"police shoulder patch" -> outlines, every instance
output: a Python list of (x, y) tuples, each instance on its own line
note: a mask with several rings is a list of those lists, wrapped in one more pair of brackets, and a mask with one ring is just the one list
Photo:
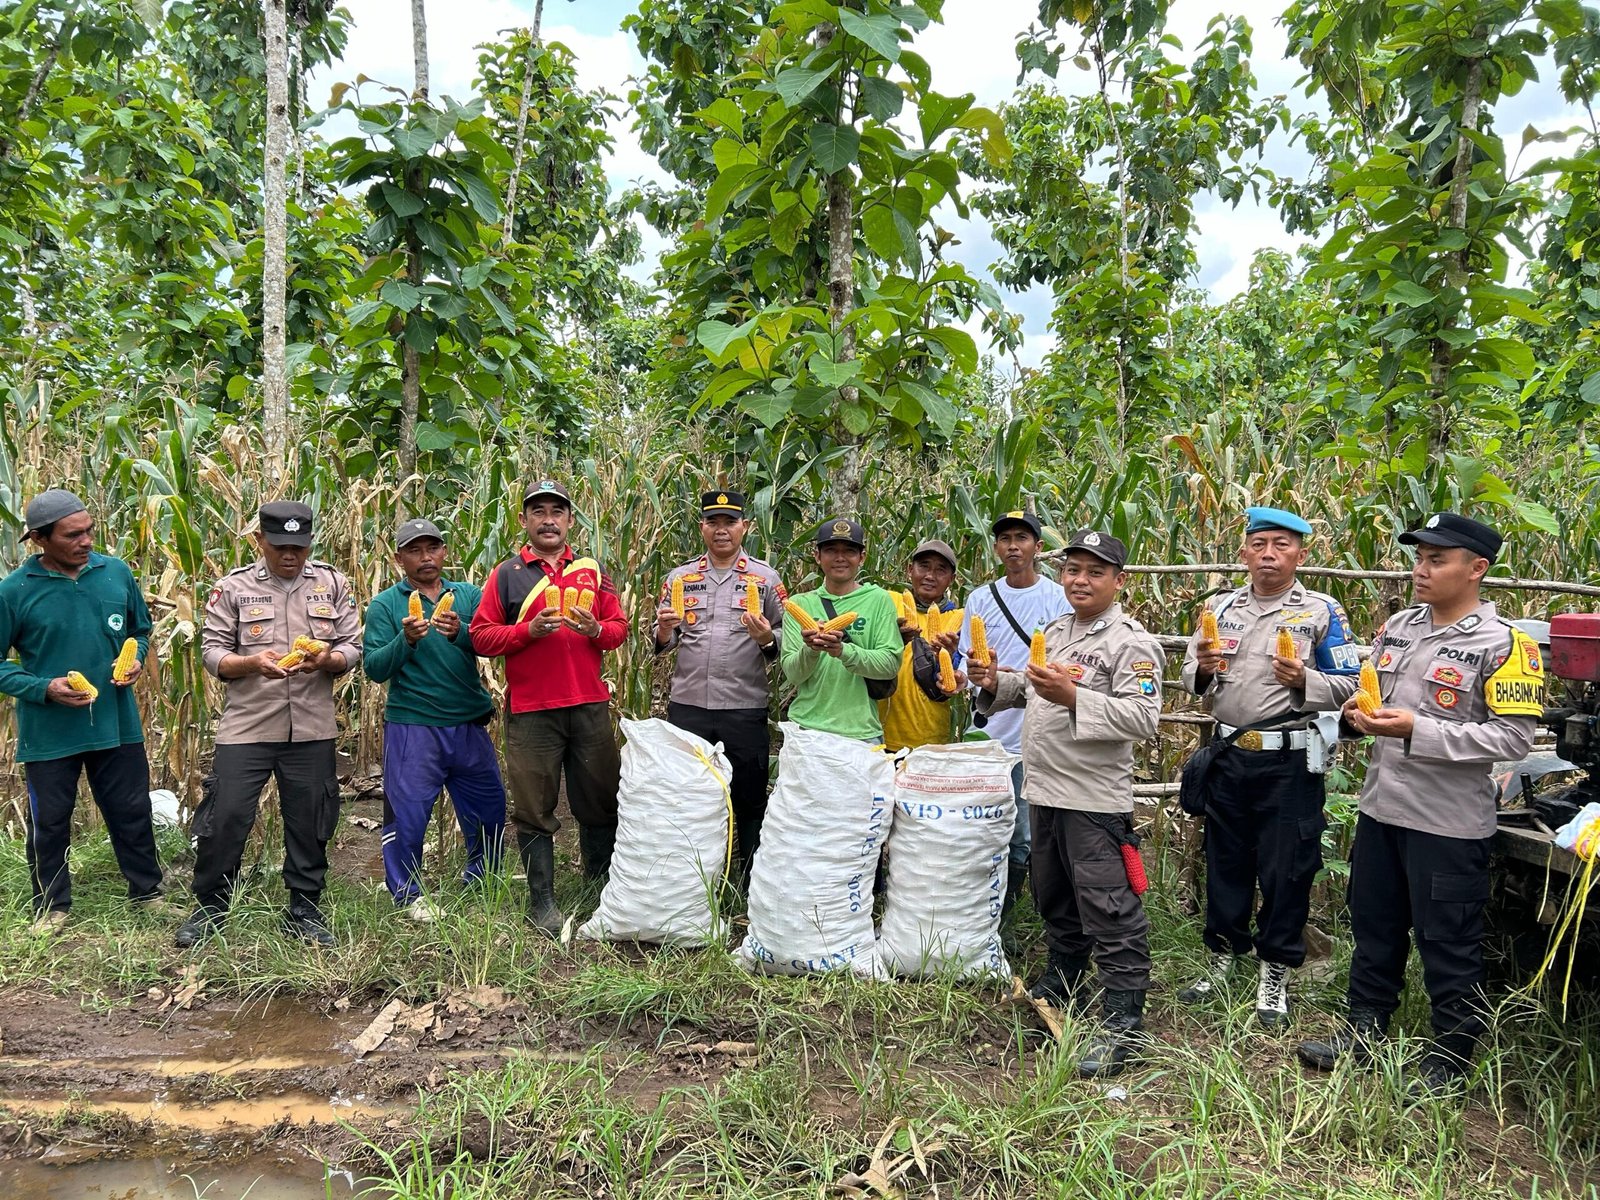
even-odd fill
[(1490, 675), (1485, 685), (1485, 702), (1490, 711), (1498, 715), (1540, 716), (1543, 712), (1544, 690), (1544, 675), (1537, 643), (1521, 630), (1511, 628), (1511, 653)]

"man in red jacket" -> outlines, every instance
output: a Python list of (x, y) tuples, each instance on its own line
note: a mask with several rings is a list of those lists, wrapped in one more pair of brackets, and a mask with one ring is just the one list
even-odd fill
[(532, 485), (523, 500), (522, 521), (529, 543), (491, 571), (468, 631), (477, 654), (505, 658), (510, 708), (506, 740), (507, 780), (515, 829), (530, 888), (528, 918), (546, 933), (559, 934), (564, 919), (555, 902), (553, 836), (560, 826), (555, 814), (563, 773), (572, 816), (577, 821), (585, 874), (595, 879), (608, 870), (615, 838), (620, 761), (609, 711), (610, 689), (601, 677), (602, 653), (620, 646), (628, 634), (628, 621), (612, 583), (592, 557), (577, 557), (567, 541), (574, 519), (568, 490), (546, 478)]

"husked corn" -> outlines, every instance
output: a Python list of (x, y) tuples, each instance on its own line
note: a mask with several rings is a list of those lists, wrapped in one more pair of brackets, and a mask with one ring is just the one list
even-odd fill
[(128, 637), (124, 642), (113, 665), (112, 676), (113, 682), (120, 684), (125, 683), (137, 662), (138, 651), (137, 640)]
[(785, 599), (784, 605), (786, 613), (795, 620), (802, 632), (809, 632), (819, 628), (817, 621), (801, 606), (795, 601), (791, 599)]
[(441, 596), (434, 610), (433, 619), (437, 620), (438, 617), (450, 611), (453, 607), (453, 599), (454, 593), (446, 590)]
[(89, 695), (92, 701), (98, 697), (98, 688), (79, 672), (74, 669), (66, 673), (65, 678), (69, 687), (78, 692)]
[(562, 606), (562, 593), (560, 587), (551, 583), (547, 588), (545, 595), (545, 609), (555, 609), (559, 614)]
[(745, 595), (744, 609), (748, 614), (760, 616), (761, 612), (761, 602), (759, 586), (755, 583), (747, 581)]
[(855, 611), (846, 611), (821, 624), (820, 628), (824, 632), (834, 632), (846, 629), (855, 622), (859, 614)]
[(1294, 637), (1287, 629), (1277, 629), (1275, 654), (1279, 657), (1289, 659), (1298, 659), (1298, 649)]
[(292, 650), (278, 660), (277, 664), (281, 669), (288, 670), (300, 665), (308, 656), (303, 650), (297, 648)]
[(930, 603), (927, 609), (924, 622), (924, 637), (929, 640), (935, 639), (941, 635), (943, 626), (942, 615), (936, 604)]
[(408, 603), (408, 616), (414, 619), (421, 619), (424, 614), (423, 598), (420, 591), (414, 590), (410, 593)]
[(327, 648), (327, 643), (304, 635), (298, 635), (292, 645), (293, 649), (301, 651), (307, 657), (311, 657), (321, 653)]
[(1040, 629), (1036, 629), (1032, 636), (1030, 643), (1030, 665), (1041, 668), (1046, 665), (1046, 645), (1044, 631)]
[(938, 653), (939, 683), (941, 690), (948, 694), (956, 692), (957, 682), (952, 657), (948, 649), (940, 648)]
[(970, 657), (975, 662), (986, 664), (990, 662), (990, 652), (987, 641), (985, 624), (981, 616), (973, 614), (970, 621), (971, 629), (971, 638)]
[(1375, 668), (1370, 659), (1363, 662), (1360, 670), (1359, 687), (1355, 697), (1359, 710), (1365, 714), (1370, 715), (1382, 707), (1381, 685)]
[(563, 590), (561, 602), (561, 614), (563, 618), (569, 617), (576, 606), (578, 601), (578, 588), (569, 585)]
[(1218, 647), (1220, 640), (1217, 618), (1215, 612), (1208, 608), (1203, 611), (1201, 617), (1201, 638), (1203, 643), (1212, 647)]
[(670, 595), (670, 606), (673, 613), (681, 619), (685, 616), (685, 608), (684, 585), (682, 577), (672, 579)]
[(592, 613), (594, 604), (595, 596), (593, 589), (585, 588), (579, 592), (577, 599), (577, 607)]

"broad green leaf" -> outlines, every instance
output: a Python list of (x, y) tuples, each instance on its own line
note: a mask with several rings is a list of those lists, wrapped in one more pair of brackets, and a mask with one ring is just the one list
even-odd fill
[(787, 416), (793, 404), (792, 392), (756, 392), (739, 397), (739, 406), (766, 427), (771, 428)]
[(384, 182), (379, 184), (379, 191), (385, 205), (394, 215), (402, 219), (407, 219), (423, 211), (426, 206), (422, 200), (406, 190), (391, 183)]
[(419, 289), (406, 280), (394, 279), (384, 284), (380, 291), (380, 299), (403, 312), (410, 312), (418, 305), (422, 294)]
[(797, 107), (819, 86), (833, 74), (832, 68), (807, 68), (799, 66), (792, 66), (784, 70), (768, 84), (764, 84), (762, 89), (776, 95), (789, 107)]
[(861, 106), (867, 115), (881, 123), (890, 121), (902, 111), (906, 95), (899, 85), (887, 79), (874, 76), (863, 80), (861, 84)]
[(1410, 307), (1416, 307), (1433, 302), (1434, 294), (1426, 288), (1410, 281), (1403, 280), (1391, 285), (1386, 294), (1387, 300)]
[(887, 13), (861, 14), (848, 7), (841, 7), (839, 11), (839, 24), (848, 35), (862, 42), (888, 61), (894, 62), (899, 59), (901, 48), (899, 37), (900, 24), (896, 17)]
[(743, 115), (737, 104), (727, 97), (720, 97), (693, 115), (714, 128), (721, 128), (729, 132), (733, 138), (742, 138), (743, 124)]
[(854, 127), (818, 122), (807, 132), (814, 160), (823, 172), (832, 175), (847, 168), (857, 161), (860, 145), (860, 134)]
[(861, 372), (862, 364), (857, 360), (840, 363), (832, 361), (820, 355), (813, 355), (807, 365), (818, 382), (826, 387), (835, 388), (844, 386), (856, 378)]

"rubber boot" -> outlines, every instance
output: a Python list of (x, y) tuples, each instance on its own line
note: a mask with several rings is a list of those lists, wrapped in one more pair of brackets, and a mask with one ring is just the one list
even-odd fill
[(1420, 1090), (1432, 1096), (1445, 1095), (1460, 1088), (1473, 1067), (1476, 1054), (1477, 1038), (1473, 1033), (1459, 1032), (1438, 1035), (1421, 1060), (1411, 1091)]
[(604, 877), (609, 871), (614, 848), (616, 831), (615, 825), (604, 826), (594, 825), (579, 825), (579, 844), (585, 878), (595, 880)]
[(1046, 965), (1029, 988), (1029, 996), (1063, 1009), (1070, 1009), (1081, 1004), (1087, 998), (1088, 988), (1087, 981), (1088, 957), (1071, 957), (1051, 951)]
[(555, 865), (553, 840), (550, 835), (535, 835), (519, 837), (519, 848), (528, 881), (529, 893), (526, 915), (528, 920), (543, 932), (552, 936), (559, 936), (564, 923), (564, 917), (557, 905), (554, 894)]
[(1086, 1046), (1077, 1068), (1082, 1078), (1101, 1078), (1118, 1074), (1135, 1054), (1142, 1040), (1142, 1015), (1145, 993), (1141, 991), (1123, 991), (1107, 989), (1104, 995), (1101, 1022)]
[(331, 929), (318, 904), (319, 894), (306, 892), (291, 892), (289, 906), (284, 918), (285, 932), (309, 944), (331, 948), (335, 943)]
[(1372, 1009), (1352, 1008), (1349, 1017), (1337, 1033), (1325, 1040), (1310, 1040), (1301, 1042), (1297, 1047), (1297, 1055), (1303, 1063), (1316, 1069), (1332, 1070), (1345, 1055), (1359, 1068), (1364, 1069), (1370, 1065), (1373, 1047), (1387, 1035), (1389, 1016)]
[(1017, 902), (1027, 885), (1028, 875), (1028, 868), (1026, 864), (1021, 865), (1011, 864), (1008, 871), (1006, 889), (1001, 915), (1001, 922), (1008, 920)]

